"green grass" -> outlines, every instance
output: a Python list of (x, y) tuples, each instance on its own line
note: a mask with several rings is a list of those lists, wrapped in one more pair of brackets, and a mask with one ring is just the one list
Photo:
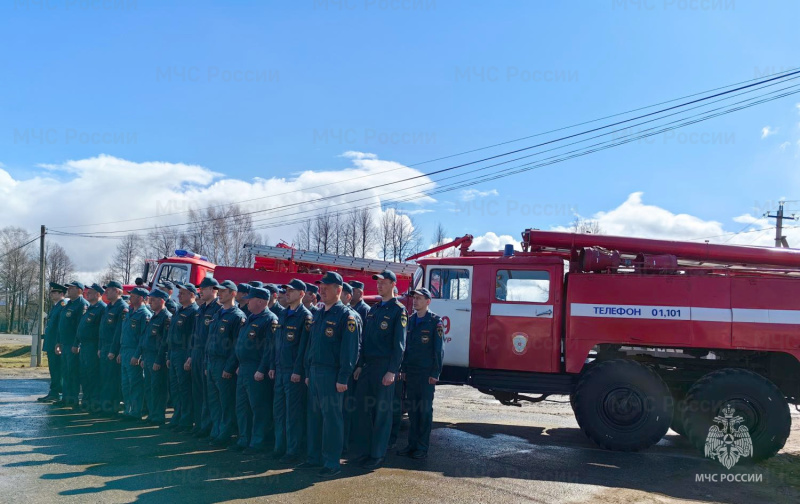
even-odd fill
[[(13, 368), (30, 367), (30, 363), (31, 345), (2, 345), (0, 348), (0, 368)], [(47, 357), (45, 353), (43, 353), (42, 360), (42, 366), (47, 366)]]

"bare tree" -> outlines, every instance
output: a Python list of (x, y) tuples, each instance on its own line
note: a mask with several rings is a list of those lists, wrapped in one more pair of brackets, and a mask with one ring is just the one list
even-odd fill
[(64, 285), (74, 272), (74, 264), (73, 262), (63, 247), (56, 243), (52, 243), (48, 242), (46, 246), (46, 282), (54, 282)]
[(296, 247), (301, 250), (310, 250), (312, 247), (312, 220), (307, 218), (302, 224), (300, 229), (298, 230), (294, 240)]
[(333, 236), (335, 233), (333, 217), (327, 211), (316, 216), (313, 223), (312, 232), (312, 247), (318, 252), (328, 253), (331, 249), (333, 244)]
[(253, 229), (252, 216), (242, 211), (241, 207), (235, 205), (213, 206), (200, 210), (192, 210), (189, 214), (189, 221), (186, 232), (178, 236), (174, 242), (178, 248), (185, 247), (206, 256), (211, 261), (221, 265), (247, 267), (252, 264), (252, 255), (244, 248), (244, 244), (262, 244), (264, 239)]
[(34, 257), (33, 252), (26, 246), (31, 240), (31, 235), (25, 229), (10, 226), (0, 230), (0, 282), (4, 288), (8, 315), (6, 321), (7, 330), (11, 332), (16, 324), (16, 330), (20, 331), (26, 328), (28, 324), (25, 318), (26, 309), (29, 301), (35, 299), (34, 292), (38, 287), (38, 282), (33, 282), (38, 266), (38, 259)]
[(393, 246), (395, 242), (394, 232), (395, 234), (395, 208), (388, 208), (382, 212), (380, 221), (378, 224), (378, 233), (380, 242), (379, 244), (383, 260), (386, 260), (393, 256)]
[(141, 250), (141, 238), (138, 234), (130, 233), (122, 238), (118, 244), (114, 255), (108, 266), (108, 269), (102, 280), (107, 281), (116, 278), (126, 284), (130, 283), (135, 275), (136, 267), (140, 264), (142, 255)]
[(398, 213), (395, 213), (394, 220), (394, 233), (393, 252), (394, 260), (398, 262), (404, 261), (406, 257), (412, 254), (419, 249), (421, 242), (421, 235), (415, 224), (414, 220), (410, 216)]
[[(444, 244), (446, 239), (446, 231), (442, 223), (438, 222), (434, 232), (433, 239), (433, 247), (438, 246)], [(440, 251), (435, 254), (436, 257), (442, 257), (442, 251)]]
[(357, 238), (356, 242), (357, 252), (352, 255), (364, 258), (371, 252), (377, 241), (377, 229), (374, 223), (372, 212), (367, 208), (363, 208), (356, 211), (356, 230)]
[(591, 234), (603, 234), (603, 231), (598, 221), (596, 220), (589, 220), (578, 217), (571, 223), (571, 228), (574, 233)]

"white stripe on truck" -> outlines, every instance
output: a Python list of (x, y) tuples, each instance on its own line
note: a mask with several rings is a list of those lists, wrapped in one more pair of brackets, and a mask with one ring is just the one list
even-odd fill
[(735, 308), (731, 309), (698, 307), (646, 305), (601, 304), (571, 303), (571, 316), (582, 317), (656, 320), (687, 320), (709, 322), (728, 322), (778, 324), (800, 324), (800, 310), (780, 310)]

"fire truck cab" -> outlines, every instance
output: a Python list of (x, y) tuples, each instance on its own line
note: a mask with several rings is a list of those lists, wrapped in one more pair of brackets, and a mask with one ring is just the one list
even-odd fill
[[(772, 456), (785, 444), (791, 425), (788, 403), (800, 403), (800, 251), (716, 245), (525, 230), (521, 251), (469, 252), (470, 239), (460, 239), (461, 253), (458, 257), (417, 257), (420, 270), (414, 275), (413, 286), (425, 286), (432, 292), (431, 310), (443, 317), (445, 351), (442, 383), (470, 385), (510, 406), (522, 400), (539, 401), (551, 394), (569, 395), (577, 421), (585, 434), (605, 449), (629, 451), (644, 449), (658, 442), (670, 427), (703, 450), (711, 431), (744, 427), (751, 442), (750, 452), (742, 456), (762, 459)], [(542, 394), (536, 399), (524, 394)]]

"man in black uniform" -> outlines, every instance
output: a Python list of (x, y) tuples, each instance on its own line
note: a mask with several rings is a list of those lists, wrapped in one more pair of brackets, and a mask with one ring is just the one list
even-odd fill
[(408, 398), (410, 427), (407, 447), (398, 452), (399, 455), (409, 455), (415, 459), (427, 458), (432, 421), (432, 407), (435, 387), (441, 373), (444, 353), (443, 346), (444, 329), (441, 317), (428, 310), (431, 300), (431, 294), (426, 288), (420, 288), (413, 292), (413, 304), (415, 312), (409, 320), (406, 342), (406, 350), (400, 373), (404, 376)]
[(306, 381), (310, 397), (308, 411), (308, 459), (299, 468), (323, 467), (318, 474), (322, 477), (332, 477), (340, 473), (340, 459), (343, 447), (343, 417), (342, 413), (343, 397), (357, 357), (358, 327), (354, 314), (340, 302), (340, 297), (343, 281), (340, 275), (334, 272), (327, 272), (321, 281), (320, 291), (325, 307), (314, 314), (310, 330), (310, 339), (306, 357)]
[(397, 277), (392, 271), (386, 270), (372, 277), (377, 280), (377, 289), (382, 301), (371, 308), (365, 321), (363, 345), (358, 367), (362, 368), (357, 389), (358, 405), (358, 424), (360, 461), (363, 467), (373, 469), (382, 465), (389, 442), (392, 425), (392, 404), (396, 379), (402, 360), (405, 341), (405, 328), (407, 324), (407, 316), (405, 308), (393, 295)]
[(59, 400), (59, 396), (62, 390), (62, 381), (61, 356), (56, 354), (55, 349), (58, 342), (58, 326), (60, 315), (67, 303), (64, 299), (67, 288), (55, 282), (49, 282), (51, 307), (48, 313), (47, 321), (44, 333), (44, 349), (47, 354), (50, 379), (50, 389), (46, 396), (38, 398), (37, 401), (42, 402), (54, 402)]

